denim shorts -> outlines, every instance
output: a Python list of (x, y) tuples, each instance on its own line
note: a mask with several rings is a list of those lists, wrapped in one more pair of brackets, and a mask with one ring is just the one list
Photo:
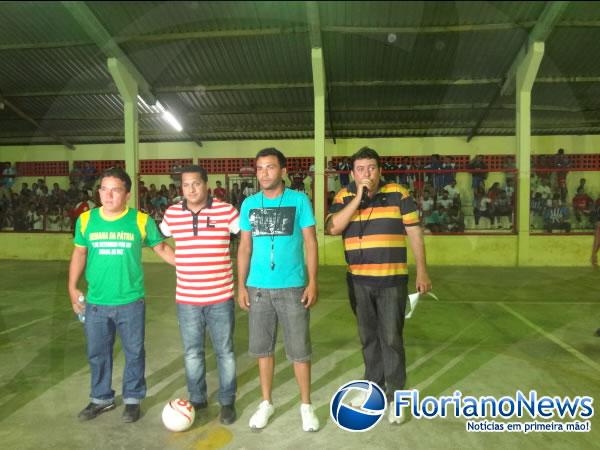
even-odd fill
[(276, 289), (264, 289), (248, 287), (250, 305), (249, 318), (249, 354), (254, 357), (264, 357), (273, 355), (277, 336), (277, 326), (280, 321), (284, 332), (284, 344), (287, 358), (294, 362), (305, 362), (310, 361), (311, 353), (311, 344), (309, 331), (310, 315), (309, 309), (305, 308), (301, 300), (305, 287)]

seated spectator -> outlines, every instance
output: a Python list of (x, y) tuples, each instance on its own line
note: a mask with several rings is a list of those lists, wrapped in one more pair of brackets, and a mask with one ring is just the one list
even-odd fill
[(31, 230), (30, 222), (28, 221), (27, 214), (28, 212), (26, 206), (23, 204), (19, 204), (14, 207), (13, 214), (13, 223), (14, 231), (19, 232), (25, 232)]
[(97, 206), (91, 201), (87, 191), (83, 190), (80, 194), (80, 200), (74, 207), (71, 211), (72, 226), (73, 224), (73, 227), (77, 219), (82, 213), (92, 209)]
[(438, 197), (437, 202), (444, 210), (446, 213), (453, 205), (454, 207), (454, 201), (449, 196), (448, 192), (444, 189), (442, 192), (440, 197)]
[(434, 200), (430, 195), (428, 191), (425, 191), (421, 199), (420, 203), (421, 217), (425, 218), (429, 215), (430, 215), (434, 208)]
[(488, 191), (487, 195), (493, 203), (498, 195), (500, 190), (500, 186), (499, 182), (494, 182), (490, 189)]
[(571, 229), (571, 225), (568, 221), (568, 215), (569, 217), (568, 209), (560, 205), (560, 195), (556, 193), (552, 201), (552, 206), (546, 208), (544, 215), (544, 228), (549, 233), (556, 229), (559, 230), (564, 230), (569, 233)]
[(481, 217), (487, 217), (490, 221), (490, 225), (493, 225), (494, 219), (492, 208), (492, 202), (490, 198), (486, 195), (481, 187), (477, 191), (473, 203), (473, 209), (474, 215), (475, 225), (478, 226)]
[(448, 221), (447, 215), (441, 205), (438, 205), (431, 213), (424, 217), (424, 221), (425, 227), (434, 233), (446, 231), (446, 225)]
[[(169, 194), (168, 195), (168, 199), (169, 205), (174, 204), (179, 202), (179, 192), (176, 185), (172, 182), (169, 186), (168, 190)], [(224, 194), (224, 198), (226, 198), (226, 194), (224, 188), (223, 190)], [(219, 181), (217, 184), (218, 184), (219, 187)]]
[[(385, 179), (391, 182), (398, 183), (398, 178), (397, 174), (393, 173), (388, 173), (391, 172), (396, 171), (398, 167), (392, 162), (390, 158), (383, 158), (382, 165), (382, 170), (386, 172), (384, 175)], [(333, 190), (337, 190), (335, 189), (330, 189)]]
[(577, 223), (580, 224), (583, 216), (589, 219), (591, 224), (591, 216), (593, 209), (593, 199), (585, 193), (582, 187), (577, 189), (577, 193), (572, 200), (573, 210)]
[(50, 208), (46, 217), (46, 228), (45, 226), (46, 231), (54, 232), (62, 230), (62, 217), (59, 211), (58, 207), (54, 206)]
[(453, 200), (454, 204), (459, 207), (460, 207), (461, 203), (460, 198), (460, 192), (456, 186), (456, 180), (452, 180), (449, 184), (444, 187), (444, 189), (448, 194), (449, 198)]
[(72, 212), (74, 208), (74, 204), (69, 202), (68, 201), (62, 211), (62, 214), (61, 231), (73, 232), (74, 223), (73, 219)]
[(163, 195), (161, 191), (158, 191), (154, 193), (154, 195), (150, 200), (150, 202), (153, 208), (158, 215), (158, 216), (163, 217), (160, 214), (162, 206), (168, 206), (167, 196)]
[(452, 206), (448, 212), (447, 217), (447, 230), (450, 232), (464, 232), (465, 230), (464, 215), (460, 208), (456, 206)]
[(509, 228), (511, 228), (513, 223), (513, 206), (510, 196), (509, 198), (505, 191), (500, 189), (493, 203), (493, 208), (492, 208), (495, 221), (498, 225), (498, 228), (501, 228), (500, 219), (502, 217), (507, 217), (509, 224)]
[(44, 213), (43, 208), (31, 205), (29, 210), (27, 214), (27, 220), (29, 224), (30, 230), (35, 231), (43, 231), (44, 227)]
[(549, 180), (543, 178), (540, 183), (536, 189), (535, 193), (540, 193), (542, 198), (546, 203), (546, 208), (552, 205), (553, 192)]
[(33, 194), (31, 189), (29, 189), (28, 183), (22, 183), (22, 187), (20, 192), (20, 196), (24, 199), (28, 199), (29, 197), (33, 195)]

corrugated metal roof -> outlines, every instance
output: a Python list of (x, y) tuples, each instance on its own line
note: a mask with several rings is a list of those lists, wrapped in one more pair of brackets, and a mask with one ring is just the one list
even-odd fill
[[(548, 2), (318, 2), (329, 96), (328, 103), (336, 136), (465, 135), (484, 117), (477, 134), (514, 134), (514, 95), (500, 96), (488, 111), (488, 103), (496, 97), (508, 69)], [(310, 37), (306, 2), (91, 2), (87, 4), (149, 83), (159, 99), (180, 118), (186, 129), (205, 139), (311, 138), (314, 118)], [(0, 2), (0, 95), (57, 134), (75, 142), (114, 142), (123, 138), (123, 106), (106, 66), (106, 58), (60, 2), (38, 3)], [(594, 26), (600, 18), (600, 2), (571, 2), (546, 42), (546, 51), (532, 95), (534, 133), (596, 132), (600, 116), (600, 27)], [(5, 108), (0, 111), (0, 143), (55, 142)], [(175, 134), (160, 116), (158, 107), (139, 102), (141, 141), (188, 140), (186, 133)]]
[(214, 39), (195, 41), (171, 41), (158, 44), (138, 43), (124, 45), (125, 51), (150, 82), (159, 86), (181, 83), (187, 85), (236, 84), (286, 82), (310, 82), (312, 78), (310, 56), (310, 47), (305, 34), (298, 35), (262, 36), (243, 38)]
[(207, 31), (239, 29), (256, 29), (274, 27), (285, 27), (305, 25), (306, 12), (303, 2), (262, 2), (236, 1), (210, 2), (191, 1), (174, 4), (170, 2), (92, 2), (88, 4), (112, 35), (122, 37), (144, 35), (151, 33), (173, 33), (192, 32), (201, 29)]
[(396, 42), (388, 43), (387, 34), (350, 34), (324, 33), (324, 47), (325, 59), (328, 64), (328, 73), (331, 79), (344, 81), (361, 80), (388, 80), (403, 79), (407, 80), (432, 79), (486, 78), (503, 76), (508, 69), (525, 39), (525, 33), (510, 31), (491, 32), (448, 33), (398, 36)]
[[(554, 30), (547, 43), (545, 55), (540, 67), (538, 77), (545, 77), (595, 76), (600, 73), (600, 33), (600, 28), (594, 27), (575, 28), (569, 27), (559, 27)], [(600, 2), (597, 7), (600, 9)]]
[(17, 50), (5, 50), (1, 52), (0, 77), (3, 92), (40, 90), (63, 91), (85, 88), (92, 88), (105, 89), (107, 85), (112, 84), (112, 79), (108, 72), (106, 60), (94, 46)]
[(489, 1), (467, 2), (429, 2), (399, 1), (383, 2), (379, 1), (367, 2), (319, 2), (321, 13), (322, 25), (341, 26), (386, 27), (414, 27), (477, 24), (519, 23), (537, 20), (546, 2), (497, 2)]
[(65, 43), (74, 42), (90, 41), (89, 37), (77, 25), (60, 2), (42, 1), (18, 2), (2, 1), (0, 5), (0, 41), (1, 45), (38, 44), (45, 44), (49, 42), (61, 42)]

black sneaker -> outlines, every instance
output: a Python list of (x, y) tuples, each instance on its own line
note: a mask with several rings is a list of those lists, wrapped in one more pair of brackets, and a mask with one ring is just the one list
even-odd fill
[(91, 420), (95, 418), (100, 414), (112, 410), (117, 406), (114, 401), (107, 404), (103, 404), (89, 403), (78, 415), (79, 421), (86, 421)]
[(126, 404), (122, 416), (122, 421), (127, 423), (136, 422), (140, 417), (140, 404)]
[(227, 425), (233, 424), (236, 420), (237, 417), (235, 407), (232, 403), (232, 405), (224, 405), (221, 407), (220, 416), (220, 423)]
[(595, 333), (595, 336), (600, 337), (600, 328), (598, 328)]
[(192, 406), (193, 406), (195, 411), (197, 412), (199, 410), (206, 409), (207, 407), (208, 406), (206, 401), (202, 402), (191, 402)]

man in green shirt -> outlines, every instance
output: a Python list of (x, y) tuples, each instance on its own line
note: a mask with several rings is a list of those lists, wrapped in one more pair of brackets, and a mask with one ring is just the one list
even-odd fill
[[(140, 416), (140, 404), (146, 393), (144, 336), (145, 319), (144, 280), (141, 257), (143, 245), (149, 246), (167, 262), (174, 265), (174, 252), (164, 241), (154, 221), (148, 215), (126, 206), (130, 197), (131, 179), (122, 168), (110, 168), (101, 175), (99, 192), (102, 206), (85, 212), (77, 220), (74, 240), (75, 246), (70, 263), (68, 287), (72, 307), (76, 314), (85, 312), (85, 330), (87, 341), (87, 355), (91, 371), (91, 402), (79, 414), (80, 421), (91, 420), (101, 413), (115, 408), (115, 392), (112, 387), (113, 348), (117, 331), (120, 337), (125, 357), (122, 394), (125, 407), (122, 418), (124, 422), (136, 422)], [(88, 287), (85, 306), (78, 301), (83, 292), (76, 287), (84, 269)]]

